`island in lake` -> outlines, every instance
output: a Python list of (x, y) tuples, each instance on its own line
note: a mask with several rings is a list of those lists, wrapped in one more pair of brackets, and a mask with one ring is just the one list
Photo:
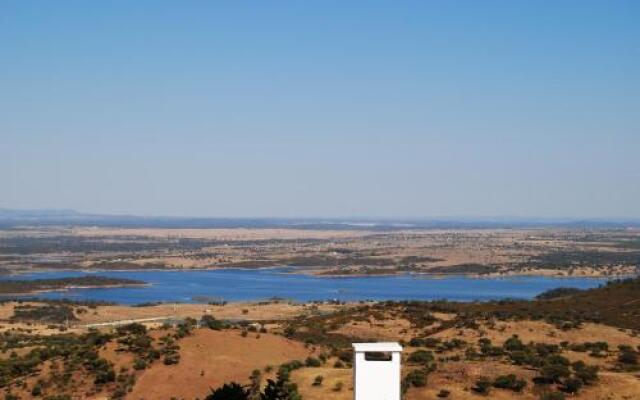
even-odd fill
[(109, 288), (147, 285), (142, 281), (130, 279), (99, 276), (82, 276), (80, 277), (73, 277), (49, 279), (17, 280), (0, 280), (0, 295), (16, 295), (33, 294), (41, 292), (67, 290), (75, 288)]

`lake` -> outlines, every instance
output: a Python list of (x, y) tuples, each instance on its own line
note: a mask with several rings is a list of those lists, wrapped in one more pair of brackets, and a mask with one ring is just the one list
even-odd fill
[(34, 297), (52, 299), (95, 300), (131, 304), (150, 302), (204, 302), (212, 300), (241, 301), (261, 300), (276, 297), (300, 301), (338, 299), (346, 301), (369, 300), (418, 300), (483, 301), (509, 298), (520, 299), (530, 299), (547, 290), (559, 287), (571, 287), (585, 289), (596, 287), (606, 282), (607, 278), (562, 278), (540, 277), (477, 278), (462, 276), (450, 276), (432, 277), (421, 275), (410, 275), (355, 277), (318, 277), (300, 274), (291, 274), (289, 268), (273, 269), (240, 269), (181, 271), (174, 270), (162, 271), (155, 270), (139, 271), (103, 271), (92, 273), (69, 271), (41, 272), (7, 277), (2, 279), (39, 279), (84, 276), (91, 274), (120, 278), (141, 280), (152, 284), (146, 287), (84, 289), (72, 289), (67, 291), (41, 293)]

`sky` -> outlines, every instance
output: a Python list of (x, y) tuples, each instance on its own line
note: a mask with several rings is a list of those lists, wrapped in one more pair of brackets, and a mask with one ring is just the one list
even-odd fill
[(327, 1), (59, 1), (1, 0), (0, 5), (0, 208), (60, 208), (107, 214), (232, 217), (505, 217), (640, 218), (640, 1), (514, 1)]

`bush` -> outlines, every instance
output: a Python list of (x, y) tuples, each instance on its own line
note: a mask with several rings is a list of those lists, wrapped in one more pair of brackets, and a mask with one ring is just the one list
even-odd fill
[(563, 393), (559, 392), (549, 392), (541, 395), (540, 399), (543, 400), (565, 400), (565, 396)]
[(146, 369), (147, 365), (146, 361), (142, 359), (138, 358), (139, 359), (136, 359), (133, 365), (133, 368), (136, 370), (142, 370)]
[(423, 347), (434, 348), (438, 346), (441, 342), (440, 339), (436, 338), (429, 337), (427, 338), (412, 338), (409, 343), (410, 346), (415, 347)]
[(280, 377), (275, 381), (269, 379), (263, 393), (260, 398), (262, 400), (301, 400), (301, 397), (298, 392), (295, 384), (289, 382), (288, 379), (283, 379)]
[(492, 385), (492, 381), (489, 378), (485, 377), (480, 377), (476, 382), (474, 387), (471, 389), (475, 392), (479, 394), (488, 394)]
[(178, 353), (174, 352), (172, 353), (166, 354), (162, 362), (166, 365), (171, 365), (178, 364), (180, 360), (180, 356)]
[(301, 368), (305, 365), (304, 364), (298, 360), (293, 360), (280, 366), (277, 373), (278, 379), (284, 381), (288, 381), (290, 376), (291, 371)]
[(139, 323), (130, 323), (132, 324), (123, 325), (116, 328), (116, 332), (120, 335), (128, 335), (126, 334), (141, 335), (146, 334), (147, 330), (145, 326)]
[(414, 352), (409, 355), (408, 360), (410, 363), (419, 364), (428, 364), (434, 361), (434, 357), (432, 352), (430, 351), (423, 350), (419, 350)]
[(37, 384), (34, 385), (31, 392), (32, 396), (36, 397), (42, 395), (42, 389), (41, 385), (37, 383)]
[(220, 330), (224, 328), (225, 328), (225, 324), (221, 321), (210, 315), (203, 315), (200, 322), (202, 327), (203, 326), (213, 330)]
[(295, 335), (296, 331), (295, 327), (290, 325), (289, 324), (286, 328), (285, 326), (284, 333), (283, 331), (285, 337), (290, 338), (291, 338)]
[(445, 389), (442, 389), (438, 392), (437, 397), (441, 398), (445, 398), (449, 397), (450, 393), (450, 391)]
[(627, 350), (621, 352), (618, 357), (618, 361), (623, 364), (632, 365), (637, 365), (638, 363), (638, 354), (634, 352), (631, 350)]
[(547, 364), (542, 367), (540, 371), (540, 375), (537, 379), (543, 383), (560, 383), (562, 378), (566, 378), (571, 374), (567, 366), (559, 364)]
[(343, 387), (343, 383), (341, 381), (337, 381), (339, 382), (336, 382), (333, 388), (333, 391), (337, 392), (341, 391)]
[(483, 355), (488, 356), (500, 356), (504, 355), (504, 351), (501, 347), (493, 346), (491, 340), (487, 338), (481, 338), (478, 342), (480, 347), (480, 351)]
[(321, 386), (323, 381), (323, 376), (319, 375), (315, 377), (313, 382), (312, 385), (313, 386)]
[(426, 386), (427, 382), (427, 373), (422, 370), (414, 370), (409, 372), (404, 379), (404, 386), (407, 387), (413, 386), (414, 387), (422, 387)]
[(522, 379), (518, 379), (513, 373), (508, 375), (502, 375), (497, 377), (494, 381), (493, 386), (497, 388), (506, 389), (511, 390), (515, 392), (520, 392), (526, 385), (526, 381)]
[(559, 355), (551, 355), (546, 358), (543, 365), (540, 370), (540, 375), (535, 379), (541, 383), (561, 383), (561, 379), (566, 378), (570, 376), (570, 371), (568, 367), (570, 363), (568, 359)]
[(513, 335), (512, 337), (506, 340), (503, 346), (505, 350), (512, 351), (518, 351), (524, 350), (525, 346), (522, 342), (517, 335)]
[(316, 358), (312, 357), (308, 357), (305, 361), (305, 366), (310, 367), (320, 367), (322, 364), (320, 360)]
[(594, 382), (598, 379), (598, 366), (587, 366), (583, 361), (578, 361), (572, 364), (572, 369), (573, 367), (575, 377), (581, 380), (584, 384), (588, 385)]
[(354, 357), (353, 350), (349, 349), (347, 349), (339, 352), (337, 355), (340, 360), (346, 363), (351, 363)]

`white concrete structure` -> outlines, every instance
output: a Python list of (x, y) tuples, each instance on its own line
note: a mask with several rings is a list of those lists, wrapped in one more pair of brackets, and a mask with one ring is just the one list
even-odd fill
[(354, 385), (354, 400), (401, 400), (401, 356), (402, 348), (398, 343), (392, 342), (386, 343), (353, 343), (354, 355)]

